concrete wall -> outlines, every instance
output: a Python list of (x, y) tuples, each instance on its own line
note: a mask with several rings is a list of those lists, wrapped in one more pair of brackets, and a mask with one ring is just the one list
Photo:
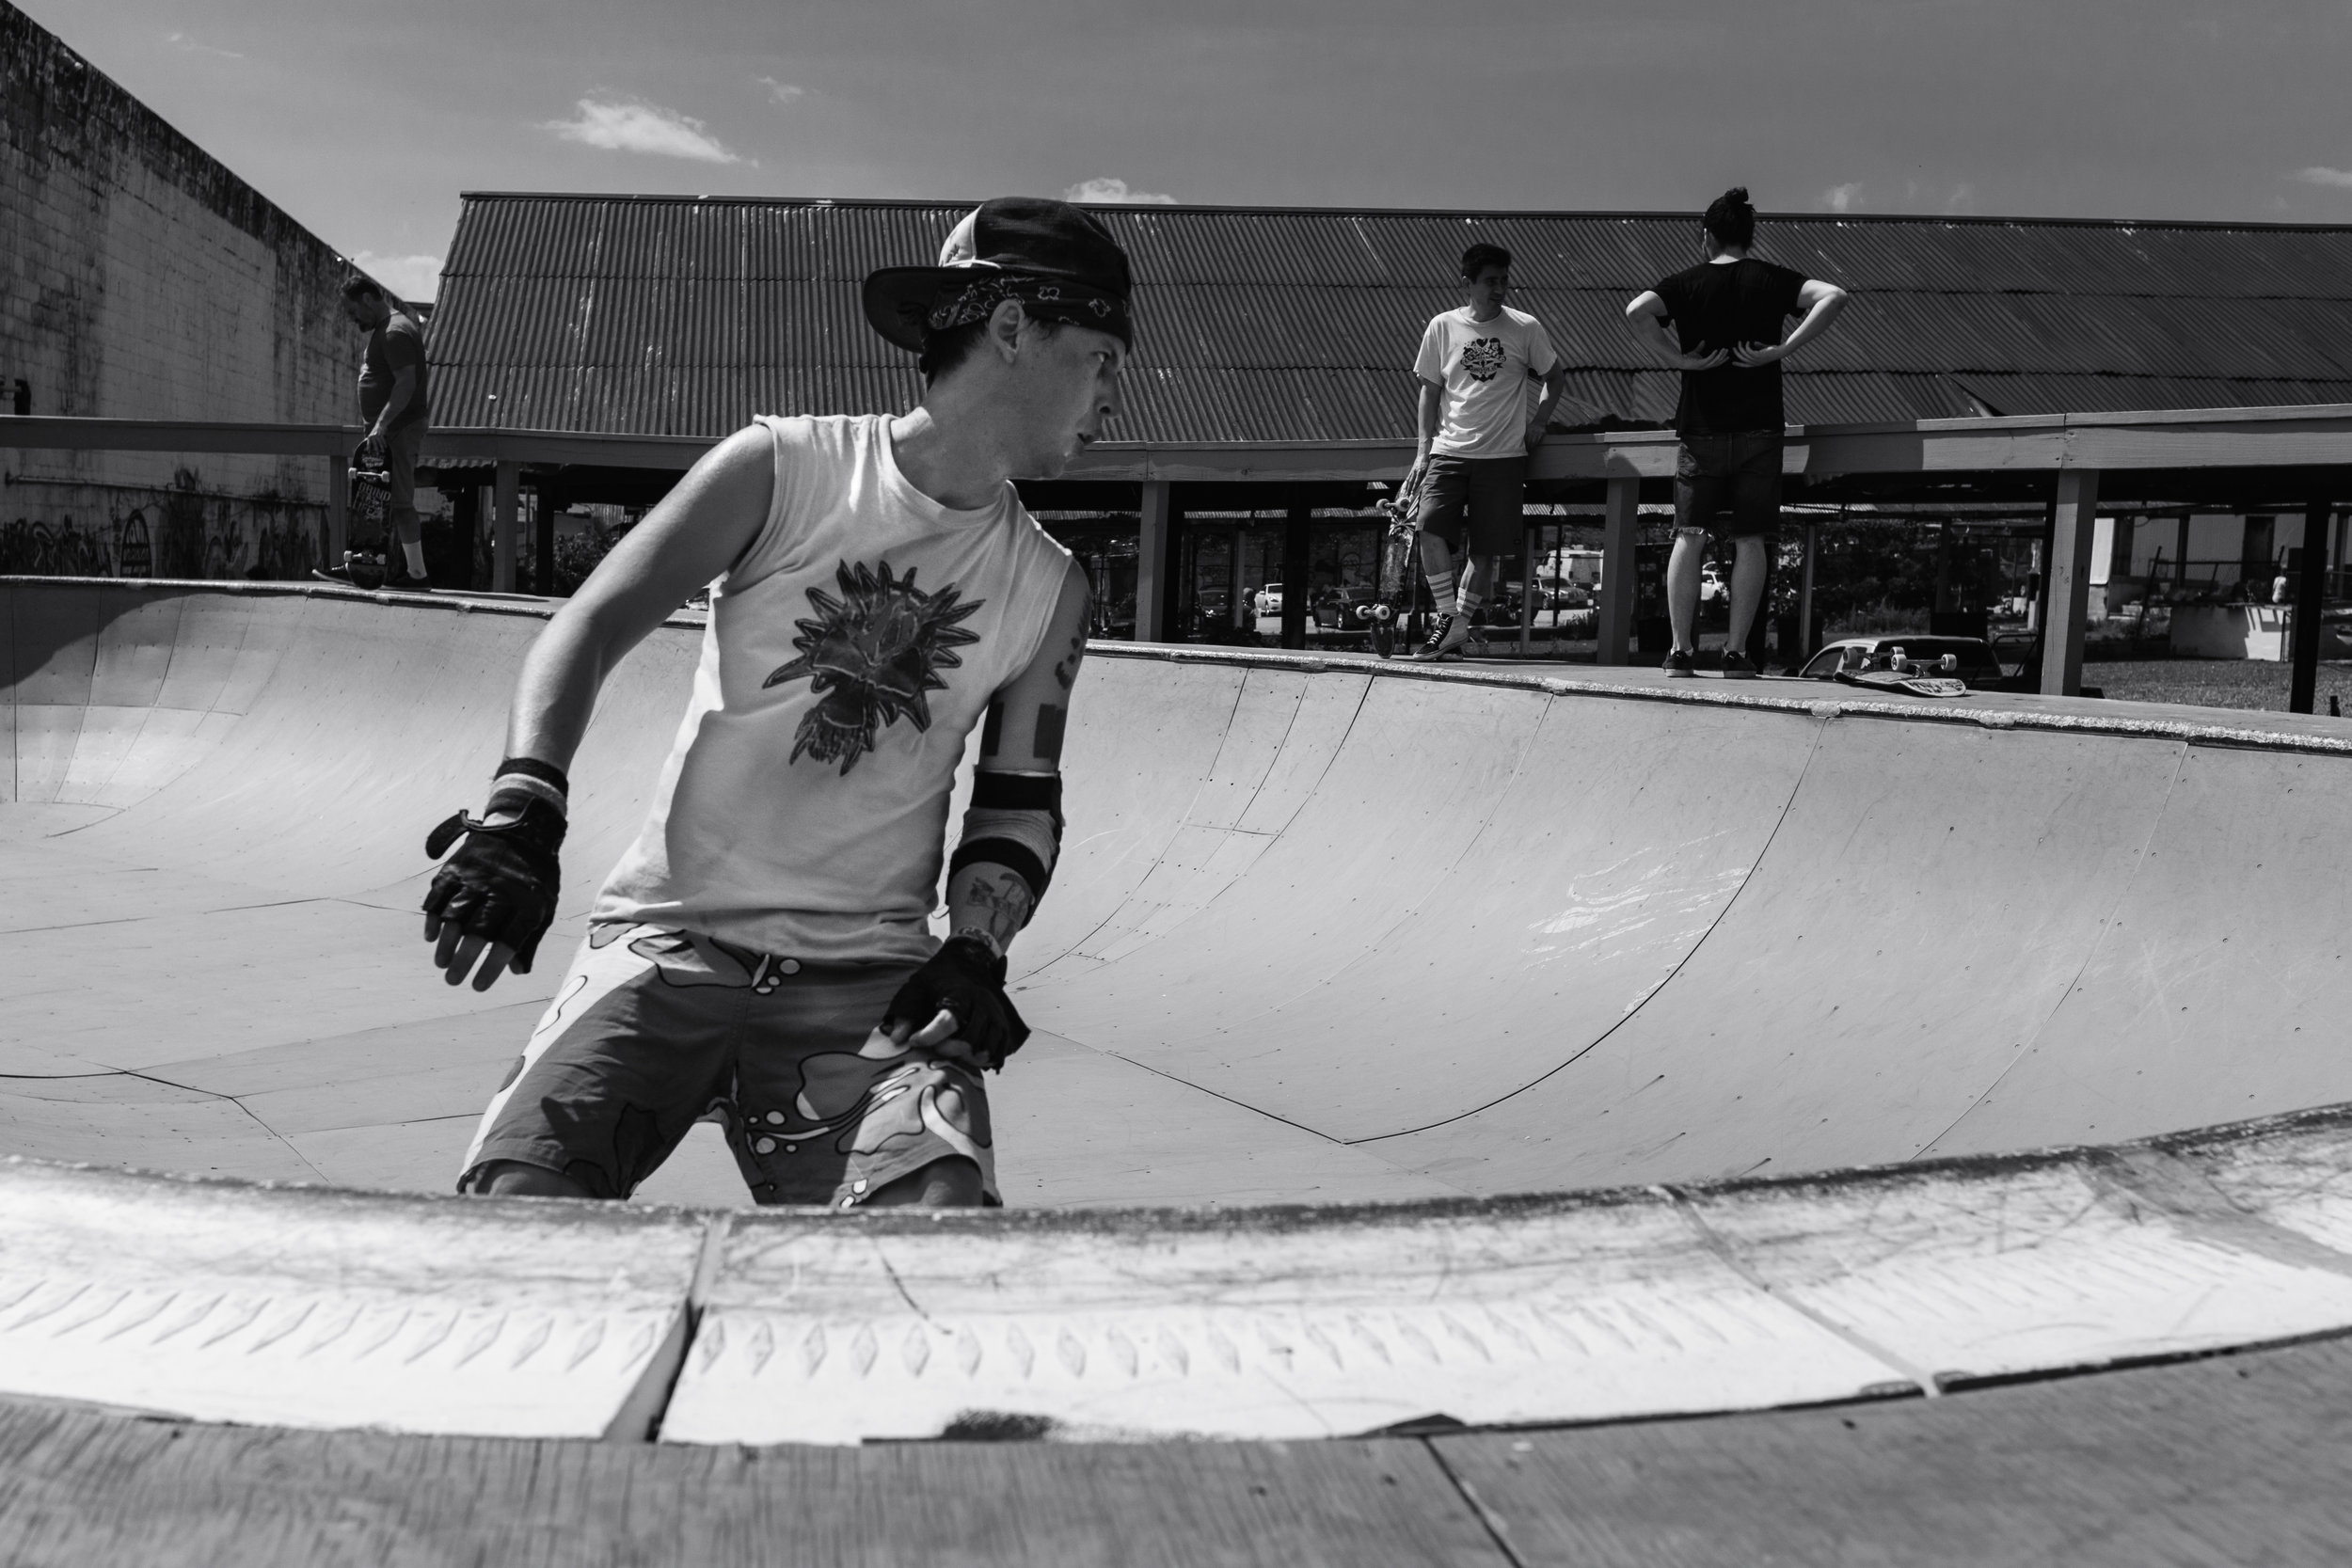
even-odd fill
[[(27, 383), (32, 414), (305, 422), (353, 420), (359, 337), (340, 313), (339, 287), (351, 268), (331, 248), (8, 2), (0, 0), (0, 413), (11, 409), (15, 382)], [(317, 459), (0, 451), (0, 571), (110, 575), (140, 569), (139, 539), (155, 575), (301, 576), (317, 551), (324, 516), (326, 466)]]

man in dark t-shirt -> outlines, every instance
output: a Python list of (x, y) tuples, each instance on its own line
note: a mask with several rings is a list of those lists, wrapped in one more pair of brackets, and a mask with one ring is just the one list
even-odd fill
[[(382, 586), (410, 592), (428, 590), (429, 581), (421, 548), (421, 522), (414, 505), (416, 470), (430, 416), (429, 377), (420, 322), (367, 277), (353, 277), (342, 288), (342, 303), (347, 319), (368, 333), (357, 388), (361, 418), (368, 427), (360, 452), (384, 460), (389, 493)], [(379, 585), (354, 578), (350, 560), (319, 575), (373, 588)]]
[[(1674, 643), (1663, 669), (1671, 677), (1693, 674), (1698, 594), (1708, 531), (1718, 528), (1736, 549), (1724, 673), (1736, 679), (1756, 674), (1745, 649), (1765, 586), (1768, 546), (1778, 521), (1784, 425), (1780, 361), (1822, 332), (1848, 303), (1845, 290), (1749, 256), (1756, 215), (1744, 188), (1735, 188), (1709, 207), (1703, 220), (1702, 242), (1707, 261), (1667, 278), (1629, 303), (1627, 315), (1637, 335), (1683, 373), (1675, 426), (1681, 439), (1676, 485), (1677, 535), (1666, 578)], [(1804, 316), (1784, 341), (1781, 330), (1788, 316)]]

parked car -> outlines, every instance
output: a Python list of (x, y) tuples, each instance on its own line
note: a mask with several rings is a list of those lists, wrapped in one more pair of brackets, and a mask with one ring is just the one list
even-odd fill
[(1702, 565), (1699, 587), (1699, 601), (1703, 604), (1711, 603), (1725, 596), (1727, 591), (1721, 566), (1711, 563)]
[(1326, 590), (1314, 599), (1311, 613), (1315, 626), (1327, 631), (1359, 633), (1369, 630), (1372, 625), (1371, 610), (1379, 600), (1379, 595), (1371, 587), (1353, 586)]
[(1282, 613), (1283, 587), (1280, 583), (1270, 583), (1262, 587), (1254, 595), (1253, 602), (1255, 612), (1261, 616), (1274, 616)]
[[(1824, 646), (1797, 672), (1804, 679), (1834, 680), (1838, 670), (1857, 655), (1870, 669), (1884, 669), (1898, 648), (1912, 664), (1925, 666), (1928, 673), (1949, 673), (1977, 689), (1997, 689), (2004, 678), (2003, 667), (1991, 644), (1983, 639), (1969, 637), (1891, 634), (1840, 639)], [(1947, 671), (1941, 664), (1947, 656), (1954, 661)]]

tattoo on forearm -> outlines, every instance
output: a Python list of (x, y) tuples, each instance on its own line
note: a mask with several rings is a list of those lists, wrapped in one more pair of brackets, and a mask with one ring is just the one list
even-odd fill
[(998, 877), (976, 873), (964, 891), (961, 904), (968, 910), (982, 911), (982, 922), (1000, 945), (1006, 945), (1025, 927), (1034, 908), (1034, 899), (1025, 882), (1009, 872)]
[(1033, 754), (1039, 759), (1050, 762), (1058, 762), (1064, 743), (1068, 710), (1059, 705), (1043, 704), (1038, 709)]

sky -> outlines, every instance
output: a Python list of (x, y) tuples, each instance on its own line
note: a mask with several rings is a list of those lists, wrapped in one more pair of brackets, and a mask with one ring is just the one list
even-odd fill
[(1489, 0), (1454, 8), (1420, 0), (14, 0), (31, 15), (313, 231), (410, 298), (429, 298), (466, 190), (527, 190), (975, 199), (1002, 193), (1231, 204), (1692, 211), (1740, 182), (1765, 212), (1832, 211), (2352, 223), (2352, 103), (2340, 79), (2352, 52), (2352, 8), (2338, 0)]

